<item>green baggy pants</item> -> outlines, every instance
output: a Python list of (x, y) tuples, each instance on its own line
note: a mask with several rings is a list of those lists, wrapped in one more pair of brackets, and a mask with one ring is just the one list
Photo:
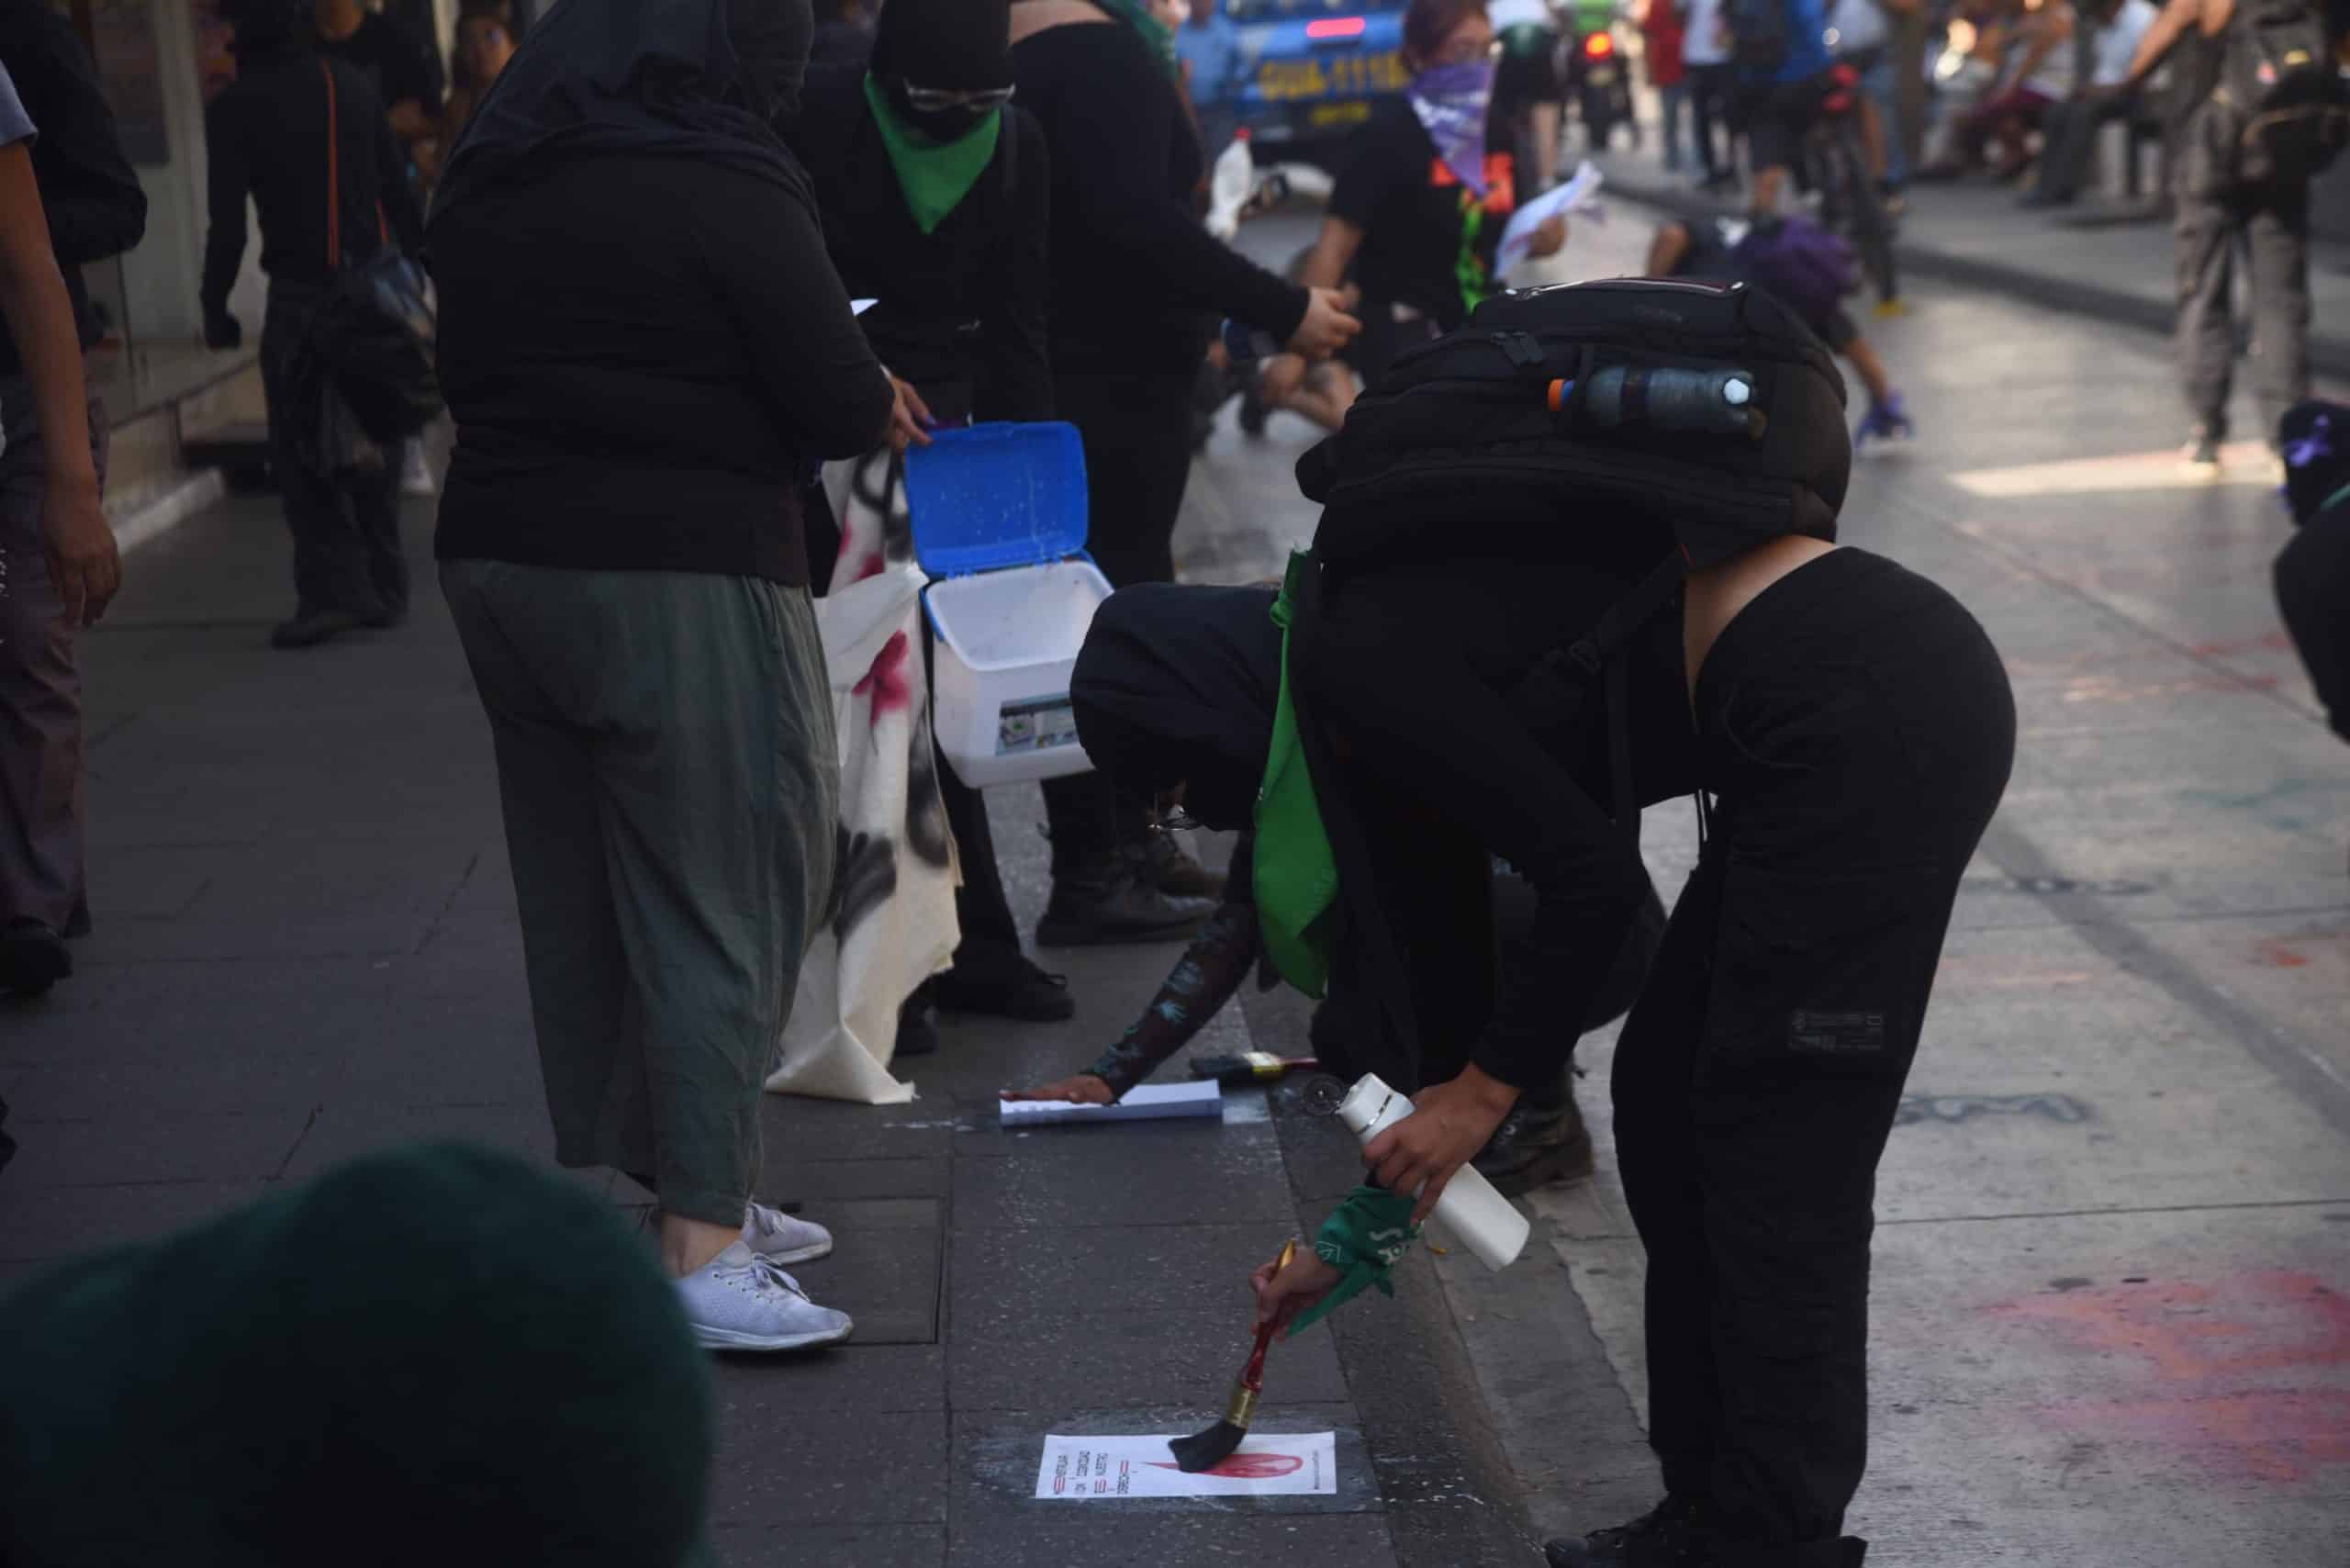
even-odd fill
[(584, 571), (460, 559), (443, 563), (440, 576), (491, 725), (537, 1039), (559, 1162), (655, 1174), (664, 1212), (713, 1224), (738, 1225), (760, 1166), (759, 1098), (776, 1061), (804, 951), (830, 910), (836, 827), (837, 753), (822, 651), (807, 593), (755, 578), (677, 573)]

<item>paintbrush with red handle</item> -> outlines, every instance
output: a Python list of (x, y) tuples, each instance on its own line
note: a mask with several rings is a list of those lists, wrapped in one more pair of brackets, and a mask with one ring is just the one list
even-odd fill
[[(1171, 1440), (1169, 1446), (1181, 1472), (1190, 1473), (1209, 1470), (1229, 1457), (1247, 1436), (1261, 1390), (1265, 1359), (1276, 1325), (1270, 1321), (1258, 1327), (1251, 1354), (1235, 1387), (1224, 1417), (1200, 1433)], [(1273, 1270), (1277, 1276), (1294, 1257), (1298, 1246), (1293, 1238), (1285, 1243)]]

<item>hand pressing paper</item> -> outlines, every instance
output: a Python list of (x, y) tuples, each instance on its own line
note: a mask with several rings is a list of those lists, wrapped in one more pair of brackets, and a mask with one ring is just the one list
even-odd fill
[(1131, 1090), (1119, 1101), (1106, 1105), (1058, 1101), (999, 1101), (1001, 1125), (1007, 1127), (1074, 1122), (1099, 1122), (1192, 1117), (1214, 1119), (1222, 1116), (1221, 1087), (1213, 1081), (1142, 1085)]

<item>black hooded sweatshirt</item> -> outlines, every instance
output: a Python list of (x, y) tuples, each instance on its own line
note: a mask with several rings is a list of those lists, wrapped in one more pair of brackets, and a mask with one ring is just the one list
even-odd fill
[(867, 452), (885, 433), (892, 394), (827, 257), (807, 176), (771, 129), (772, 118), (795, 107), (811, 24), (804, 0), (567, 0), (533, 28), (477, 112), (442, 179), (429, 229), (429, 258), (441, 296), (440, 372), (459, 435), (440, 516), (436, 555), (587, 569), (683, 571), (807, 582), (801, 505), (816, 463)]
[[(993, 161), (959, 204), (925, 235), (912, 214), (865, 95), (866, 65), (812, 68), (801, 108), (785, 133), (813, 181), (830, 256), (852, 296), (878, 301), (859, 321), (890, 371), (918, 385), (940, 418), (1047, 420), (1055, 414), (1047, 346), (1049, 171), (1046, 145), (1039, 124), (1014, 104), (1004, 107)], [(883, 12), (870, 62), (875, 79), (955, 92), (1012, 86), (1008, 8), (1002, 0), (894, 0)], [(938, 125), (942, 139), (966, 129), (968, 122)]]

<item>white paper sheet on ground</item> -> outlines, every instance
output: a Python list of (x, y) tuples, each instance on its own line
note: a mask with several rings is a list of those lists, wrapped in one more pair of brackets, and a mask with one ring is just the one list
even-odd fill
[(1000, 1120), (1004, 1126), (1189, 1117), (1212, 1118), (1221, 1117), (1221, 1088), (1215, 1081), (1142, 1085), (1129, 1091), (1119, 1102), (1107, 1105), (1052, 1101), (999, 1101)]
[(879, 302), (877, 298), (866, 298), (851, 300), (853, 315), (861, 316)]
[(1599, 170), (1586, 160), (1571, 179), (1518, 208), (1507, 222), (1498, 247), (1494, 271), (1496, 276), (1505, 275), (1526, 258), (1535, 230), (1553, 216), (1581, 210), (1596, 218), (1597, 210), (1594, 203), (1604, 179)]
[(1131, 1497), (1225, 1497), (1286, 1495), (1336, 1495), (1335, 1434), (1326, 1431), (1308, 1434), (1251, 1434), (1221, 1465), (1190, 1475), (1177, 1468), (1167, 1436), (1070, 1436), (1049, 1434), (1045, 1438), (1035, 1496), (1039, 1499), (1109, 1501)]

